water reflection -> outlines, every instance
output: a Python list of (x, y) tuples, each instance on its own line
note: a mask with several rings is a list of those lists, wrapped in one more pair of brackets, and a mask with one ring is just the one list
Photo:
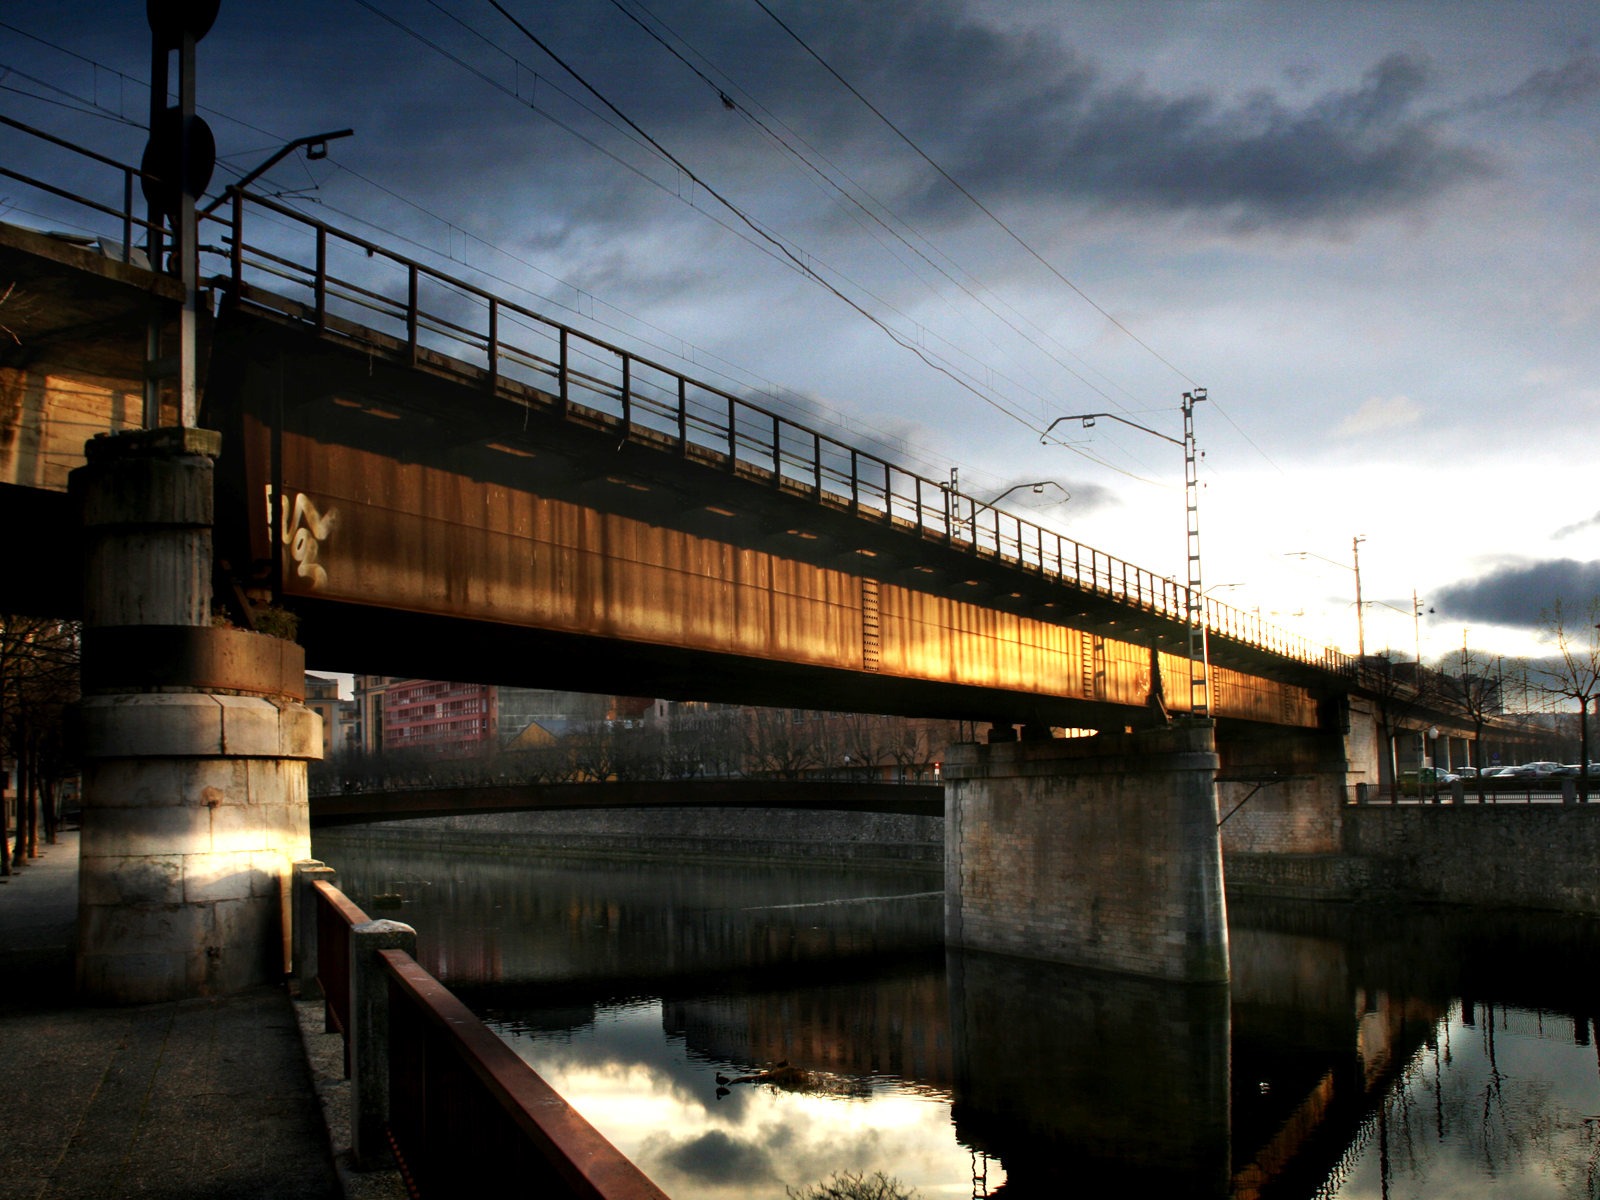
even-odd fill
[(317, 844), (359, 901), (390, 892), (404, 898), (399, 916), (417, 927), (423, 960), (674, 1197), (774, 1197), (840, 1170), (885, 1171), (927, 1196), (1054, 1196), (1088, 1189), (1239, 1198), (1439, 1196), (1596, 1197), (1600, 1073), (1589, 971), (1600, 942), (1592, 921), (1499, 919), (1315, 905), (1235, 905), (1231, 917), (1232, 990), (1151, 984), (942, 949), (938, 877), (801, 869), (687, 867), (395, 851), (343, 834)]

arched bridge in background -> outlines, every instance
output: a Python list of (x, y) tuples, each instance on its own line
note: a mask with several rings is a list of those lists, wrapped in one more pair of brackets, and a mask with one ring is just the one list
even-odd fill
[(892, 784), (837, 780), (699, 779), (584, 782), (491, 782), (394, 787), (372, 790), (313, 791), (309, 801), (312, 828), (460, 815), (640, 808), (751, 809), (772, 808), (822, 812), (873, 813), (934, 817), (944, 816), (943, 786), (936, 784)]

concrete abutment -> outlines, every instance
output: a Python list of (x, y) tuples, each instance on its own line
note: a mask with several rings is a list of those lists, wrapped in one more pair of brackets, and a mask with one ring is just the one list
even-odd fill
[(234, 992), (283, 977), (287, 965), (289, 879), (293, 862), (310, 856), (306, 761), (321, 756), (321, 720), (303, 704), (304, 659), (298, 647), (263, 635), (211, 625), (212, 467), (219, 439), (209, 431), (166, 429), (95, 439), (71, 482), (84, 522), (85, 564), (82, 730), (85, 759), (77, 959), (78, 990), (84, 999), (108, 1003), (149, 1003)]
[(1219, 767), (1211, 722), (1192, 722), (1152, 731), (1081, 738), (965, 745), (953, 748), (945, 763), (946, 805), (945, 846), (946, 940), (949, 945), (1172, 981), (1214, 983), (1228, 980), (1228, 951), (1215, 778)]

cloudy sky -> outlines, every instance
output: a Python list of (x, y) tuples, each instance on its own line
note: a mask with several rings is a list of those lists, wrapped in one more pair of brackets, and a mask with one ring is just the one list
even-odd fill
[[(1600, 340), (1600, 8), (1592, 0), (1486, 3), (1213, 2), (650, 0), (329, 0), (317, 4), (226, 1), (199, 50), (200, 102), (220, 146), (216, 187), (237, 178), (295, 136), (352, 127), (321, 162), (289, 158), (259, 184), (319, 217), (494, 285), (556, 317), (893, 453), (910, 467), (986, 500), (1023, 481), (1060, 483), (1006, 504), (1088, 544), (1167, 575), (1185, 576), (1183, 454), (1166, 440), (1113, 421), (1051, 423), (1069, 415), (1105, 411), (1168, 437), (1181, 437), (1180, 396), (1197, 386), (1204, 577), (1217, 597), (1353, 651), (1357, 632), (1351, 540), (1359, 535), (1367, 648), (1435, 658), (1469, 641), (1492, 654), (1529, 655), (1557, 597), (1583, 627), (1600, 585)], [(0, 111), (134, 162), (142, 149), (150, 43), (142, 3), (33, 2), (0, 16)], [(0, 189), (0, 220), (37, 221), (39, 206), (9, 186)]]

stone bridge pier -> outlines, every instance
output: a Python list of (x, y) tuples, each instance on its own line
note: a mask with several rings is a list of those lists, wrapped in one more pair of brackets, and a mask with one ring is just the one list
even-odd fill
[(205, 429), (164, 429), (98, 438), (87, 446), (87, 463), (70, 478), (83, 523), (85, 557), (82, 726), (85, 760), (77, 955), (78, 990), (84, 999), (109, 1003), (149, 1003), (236, 991), (285, 976), (290, 864), (310, 854), (305, 760), (321, 756), (321, 720), (304, 705), (304, 657), (298, 646), (278, 638), (212, 625), (212, 468), (220, 438)]
[(946, 806), (946, 943), (955, 946), (1180, 982), (1227, 982), (1229, 969), (1216, 784), (1218, 766), (1213, 723), (1196, 721), (1143, 733), (953, 746), (945, 764)]

